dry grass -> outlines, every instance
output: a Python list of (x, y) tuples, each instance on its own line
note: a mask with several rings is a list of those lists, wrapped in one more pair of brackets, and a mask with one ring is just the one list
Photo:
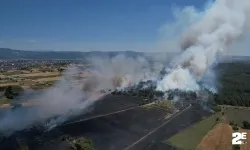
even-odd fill
[(231, 144), (232, 138), (232, 132), (233, 132), (232, 128), (229, 124), (223, 123), (219, 123), (205, 136), (204, 137), (201, 142), (197, 147), (197, 150), (232, 150), (232, 142)]
[(10, 86), (19, 85), (19, 83), (17, 82), (12, 82), (10, 83), (0, 83), (0, 86)]
[(11, 108), (10, 104), (0, 104), (0, 108)]
[(240, 129), (239, 132), (247, 132), (247, 139), (243, 142), (247, 142), (244, 144), (240, 145), (240, 149), (243, 150), (249, 150), (250, 148), (250, 130)]
[(250, 113), (250, 109), (245, 107), (236, 107), (228, 106), (224, 106), (223, 111), (224, 112), (227, 119), (228, 123), (231, 121), (232, 121), (239, 126), (242, 126), (242, 122), (245, 120), (249, 122), (250, 122), (250, 116), (249, 118)]
[(48, 72), (42, 73), (44, 72), (41, 72), (37, 73), (32, 73), (24, 74), (20, 74), (19, 77), (27, 77), (40, 76), (49, 76), (60, 75), (60, 73), (58, 72)]

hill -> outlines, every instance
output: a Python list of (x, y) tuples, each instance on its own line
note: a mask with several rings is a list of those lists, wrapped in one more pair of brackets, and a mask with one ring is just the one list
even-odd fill
[(123, 55), (131, 57), (136, 57), (141, 56), (144, 54), (140, 52), (126, 51), (114, 51), (110, 52), (94, 51), (89, 52), (69, 51), (33, 51), (19, 50), (15, 50), (7, 48), (0, 48), (0, 59), (4, 60), (5, 59), (84, 59), (90, 57), (109, 57), (107, 58), (113, 57), (119, 54), (123, 54)]

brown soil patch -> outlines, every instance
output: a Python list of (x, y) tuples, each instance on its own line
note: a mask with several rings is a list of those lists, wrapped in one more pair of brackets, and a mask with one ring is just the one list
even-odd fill
[(22, 74), (18, 75), (21, 77), (25, 77), (38, 76), (49, 76), (60, 75), (60, 73), (58, 72), (48, 72), (42, 73), (44, 72), (40, 72), (38, 73), (34, 73)]
[(2, 104), (1, 103), (0, 108), (10, 108), (11, 107), (10, 104)]
[(233, 132), (232, 128), (229, 124), (223, 123), (219, 123), (202, 139), (201, 143), (197, 146), (197, 150), (232, 150), (232, 142), (231, 144), (232, 138), (232, 132)]
[(243, 141), (247, 143), (240, 145), (240, 149), (243, 150), (250, 150), (250, 130), (240, 129), (239, 132), (246, 132), (247, 134), (246, 139), (247, 137), (247, 139)]
[(18, 82), (14, 82), (12, 83), (0, 83), (0, 86), (8, 86), (19, 85), (19, 83)]
[[(40, 104), (36, 101), (29, 101), (21, 103), (23, 107), (26, 107), (39, 105)], [(9, 104), (2, 104), (1, 103), (0, 108), (11, 108), (13, 107)]]

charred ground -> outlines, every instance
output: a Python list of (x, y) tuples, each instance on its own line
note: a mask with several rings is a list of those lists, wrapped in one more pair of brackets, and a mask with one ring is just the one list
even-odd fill
[[(24, 143), (29, 146), (29, 149), (43, 149), (50, 150), (58, 148), (63, 149), (69, 149), (68, 143), (61, 140), (61, 136), (68, 135), (74, 138), (85, 137), (93, 141), (95, 149), (154, 149), (176, 149), (162, 142), (184, 129), (205, 117), (213, 114), (202, 107), (205, 105), (206, 107), (217, 106), (217, 104), (244, 105), (250, 101), (247, 99), (248, 93), (248, 77), (250, 65), (248, 61), (239, 61), (237, 62), (223, 62), (216, 66), (220, 73), (218, 83), (219, 85), (218, 94), (213, 94), (205, 90), (201, 93), (191, 92), (183, 92), (176, 90), (165, 92), (154, 91), (154, 86), (141, 87), (145, 85), (155, 85), (148, 82), (140, 84), (136, 87), (121, 91), (115, 91), (94, 104), (82, 115), (76, 116), (67, 121), (64, 125), (59, 126), (48, 132), (44, 132), (43, 128), (37, 127), (27, 130), (18, 132), (7, 138), (2, 136), (0, 147), (1, 150), (15, 150), (19, 147), (20, 143)], [(169, 118), (165, 117), (172, 113), (167, 110), (157, 107), (144, 107), (144, 105), (155, 101), (163, 97), (168, 101), (173, 100), (175, 96), (178, 96), (178, 102), (174, 106), (180, 110), (185, 112)], [(151, 134), (149, 133), (166, 122), (166, 124)], [(208, 98), (208, 103), (204, 103), (200, 101), (204, 98)], [(139, 140), (147, 134), (150, 134), (141, 140)], [(236, 104), (232, 103), (235, 98)]]

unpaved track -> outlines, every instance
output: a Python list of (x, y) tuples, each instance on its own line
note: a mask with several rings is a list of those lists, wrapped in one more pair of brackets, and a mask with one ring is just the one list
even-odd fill
[(87, 121), (93, 119), (97, 119), (103, 117), (112, 115), (120, 113), (131, 110), (137, 108), (141, 107), (139, 106), (135, 107), (133, 107), (131, 108), (125, 109), (118, 111), (110, 113), (98, 115), (84, 119), (79, 120), (77, 121), (66, 123), (59, 126), (61, 126), (73, 124), (82, 122)]
[(185, 109), (171, 118), (162, 126), (157, 130), (156, 130), (135, 144), (124, 149), (135, 150), (176, 150), (176, 148), (174, 148), (166, 143), (162, 143), (165, 141), (182, 130), (183, 130), (188, 127), (201, 120), (203, 117), (212, 115), (212, 113), (206, 111), (201, 108), (197, 105), (196, 104)]
[(187, 110), (191, 108), (192, 105), (190, 104), (188, 107), (181, 111), (176, 113), (177, 114), (175, 114), (165, 122), (151, 131), (147, 134), (138, 140), (136, 141), (132, 144), (124, 149), (124, 150), (128, 150), (133, 148), (134, 146), (142, 141), (146, 138), (150, 136), (150, 135), (154, 133), (161, 128), (171, 121), (171, 120)]

